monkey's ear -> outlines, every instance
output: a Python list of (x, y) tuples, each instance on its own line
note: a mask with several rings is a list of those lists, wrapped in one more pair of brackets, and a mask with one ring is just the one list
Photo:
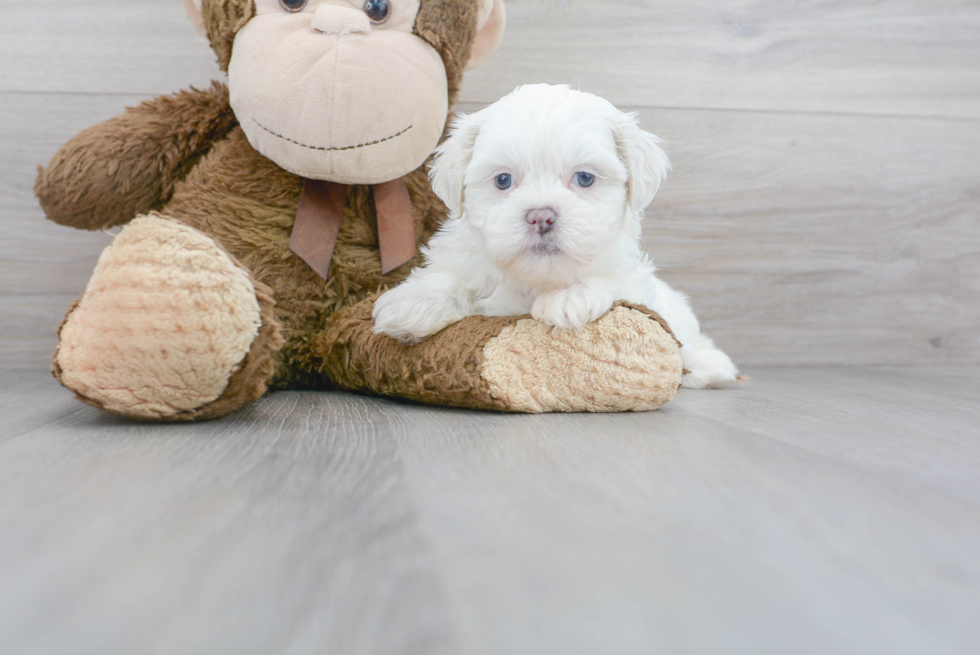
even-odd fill
[(205, 25), (201, 9), (202, 4), (202, 0), (181, 0), (182, 3), (189, 17), (199, 33), (203, 36), (207, 36)]
[[(614, 133), (620, 157), (626, 165), (628, 172), (628, 192), (627, 201), (631, 210), (638, 219), (642, 212), (651, 203), (671, 168), (667, 154), (659, 145), (663, 142), (658, 137), (641, 129), (638, 124), (636, 114), (624, 114), (616, 118), (614, 125)], [(639, 227), (638, 222), (635, 227), (638, 233)]]
[(455, 217), (459, 216), (463, 204), (465, 175), (471, 159), (474, 145), (484, 121), (483, 111), (468, 115), (461, 114), (453, 122), (450, 135), (435, 151), (435, 158), (430, 166), (429, 173), (433, 190), (448, 208), (450, 216)]
[(470, 70), (482, 64), (496, 49), (502, 40), (506, 24), (506, 12), (503, 0), (479, 0), (480, 4), (479, 19), (479, 29), (472, 46), (469, 60), (466, 69)]

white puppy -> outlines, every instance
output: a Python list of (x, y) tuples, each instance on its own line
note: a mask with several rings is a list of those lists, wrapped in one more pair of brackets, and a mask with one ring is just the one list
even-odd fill
[(603, 316), (618, 299), (644, 305), (661, 314), (682, 344), (682, 358), (689, 372), (683, 386), (694, 388), (712, 387), (736, 379), (737, 368), (703, 333), (684, 296), (656, 278), (654, 265), (640, 247), (642, 213), (666, 177), (670, 164), (656, 137), (639, 129), (635, 116), (621, 112), (607, 101), (567, 86), (524, 85), (489, 108), (456, 120), (451, 135), (439, 148), (430, 172), (433, 188), (449, 209), (450, 217), (424, 250), (426, 265), (415, 270), (403, 284), (379, 297), (374, 309), (375, 330), (405, 342), (417, 342), (470, 315), (511, 316), (527, 314), (557, 328), (578, 329)]

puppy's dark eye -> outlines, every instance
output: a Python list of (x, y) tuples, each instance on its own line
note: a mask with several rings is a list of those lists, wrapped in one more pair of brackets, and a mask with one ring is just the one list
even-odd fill
[(502, 190), (506, 190), (512, 187), (513, 183), (513, 179), (511, 175), (506, 173), (498, 175), (495, 179), (495, 183), (498, 189)]
[(280, 0), (280, 3), (283, 9), (292, 13), (299, 12), (307, 6), (309, 0)]
[(379, 24), (384, 23), (390, 16), (391, 12), (390, 3), (386, 0), (366, 0), (363, 9), (372, 23)]
[(595, 175), (587, 172), (578, 172), (575, 177), (575, 181), (578, 186), (586, 188), (591, 186), (594, 184), (596, 177)]

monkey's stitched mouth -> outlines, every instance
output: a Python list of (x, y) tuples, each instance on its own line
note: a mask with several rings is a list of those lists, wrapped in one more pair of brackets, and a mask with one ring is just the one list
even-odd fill
[(354, 145), (339, 147), (324, 147), (311, 145), (300, 142), (275, 132), (253, 119), (253, 122), (263, 130), (276, 137), (293, 144), (316, 151), (345, 151), (358, 149), (380, 144), (392, 140), (401, 136), (411, 130), (415, 126), (411, 125), (401, 131), (393, 135), (373, 141)]

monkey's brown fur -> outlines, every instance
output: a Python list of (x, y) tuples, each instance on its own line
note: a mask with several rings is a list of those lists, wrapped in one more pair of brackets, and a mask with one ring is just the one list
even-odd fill
[[(116, 118), (82, 132), (59, 151), (46, 169), (41, 169), (34, 190), (50, 221), (89, 230), (124, 224), (139, 215), (154, 212), (210, 235), (252, 278), (261, 310), (263, 328), (219, 399), (195, 410), (156, 418), (182, 420), (212, 418), (232, 411), (274, 388), (326, 388), (332, 386), (400, 396), (420, 401), (501, 410), (512, 409), (507, 402), (492, 397), (480, 375), (485, 344), (518, 319), (474, 317), (451, 327), (428, 342), (410, 348), (371, 332), (371, 308), (378, 291), (401, 281), (419, 258), (387, 275), (381, 275), (375, 214), (369, 186), (351, 186), (328, 279), (324, 281), (288, 248), (303, 181), (257, 152), (248, 142), (230, 106), (226, 86), (215, 82), (209, 89), (187, 91), (145, 102)], [(477, 26), (477, 4), (472, 0), (422, 0), (414, 31), (441, 54), (447, 73), (451, 103), (455, 100)], [(223, 70), (231, 60), (234, 35), (254, 14), (253, 0), (211, 0), (203, 4), (207, 33)], [(413, 206), (417, 241), (424, 242), (444, 218), (447, 210), (431, 190), (424, 166), (406, 177)], [(670, 399), (680, 383), (679, 357), (664, 362), (664, 395), (657, 404)], [(56, 357), (55, 375), (62, 379)]]

